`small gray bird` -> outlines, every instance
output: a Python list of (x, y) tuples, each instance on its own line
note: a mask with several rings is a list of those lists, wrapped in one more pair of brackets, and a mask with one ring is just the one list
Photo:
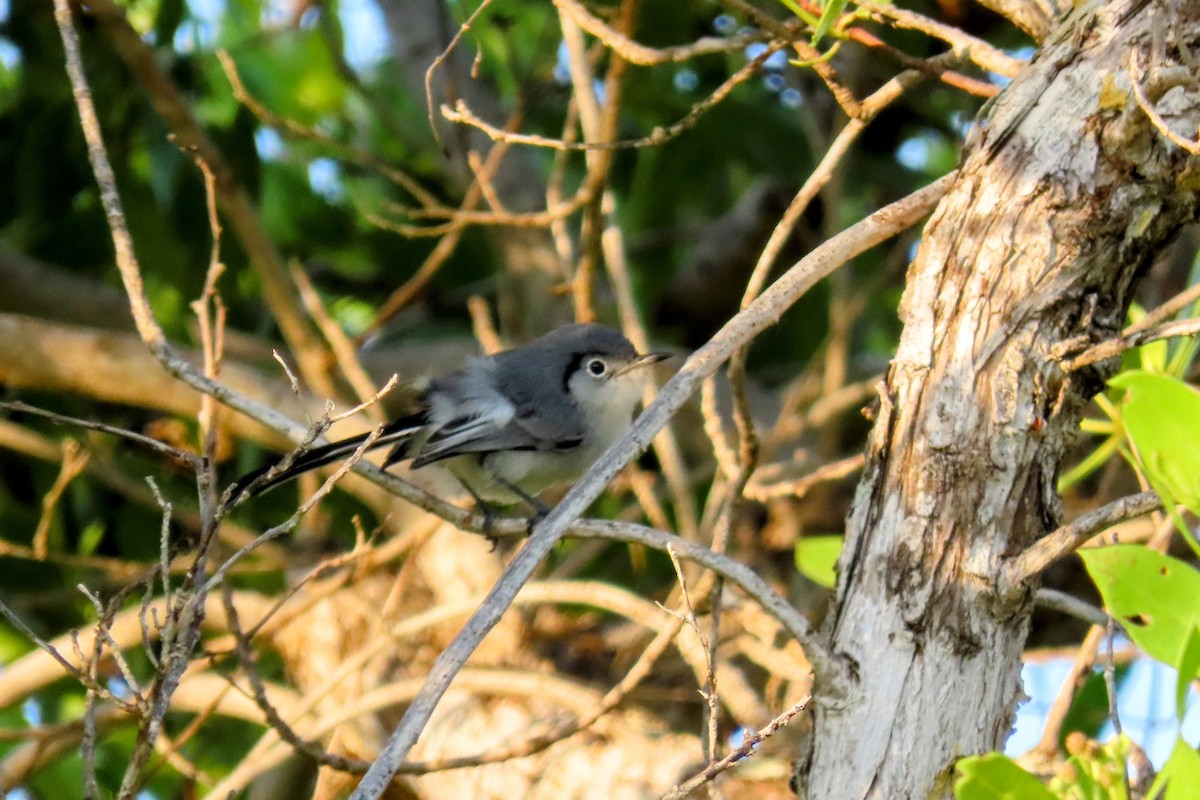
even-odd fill
[[(550, 486), (568, 484), (579, 478), (595, 459), (629, 427), (644, 384), (641, 368), (669, 357), (666, 353), (639, 354), (629, 340), (617, 330), (600, 324), (571, 324), (556, 329), (522, 347), (472, 360), (461, 368), (433, 380), (420, 398), (420, 411), (387, 424), (370, 449), (392, 446), (382, 467), (410, 458), (415, 469), (440, 460), (489, 514), (488, 501), (510, 503), (523, 499), (542, 515), (548, 510), (534, 496)], [(233, 485), (229, 505), (244, 495), (254, 496), (308, 471), (350, 456), (368, 439), (365, 433), (304, 452), (285, 468), (266, 467), (243, 476)]]

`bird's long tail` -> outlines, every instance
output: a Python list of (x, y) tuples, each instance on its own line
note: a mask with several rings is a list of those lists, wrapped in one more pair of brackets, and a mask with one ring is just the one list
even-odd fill
[[(361, 434), (314, 448), (299, 455), (286, 468), (278, 469), (278, 463), (255, 470), (238, 478), (231, 489), (227, 505), (232, 507), (242, 496), (252, 497), (263, 493), (302, 474), (351, 456), (368, 438), (370, 434)], [(399, 460), (398, 453), (402, 453), (409, 439), (424, 426), (423, 415), (416, 414), (388, 423), (367, 450), (373, 450), (392, 445), (393, 452), (388, 459), (389, 464)]]

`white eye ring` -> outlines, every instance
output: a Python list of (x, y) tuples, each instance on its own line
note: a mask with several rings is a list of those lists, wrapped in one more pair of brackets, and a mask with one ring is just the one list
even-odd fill
[(587, 363), (587, 370), (590, 375), (598, 378), (604, 376), (607, 371), (607, 366), (604, 361), (598, 358), (594, 358)]

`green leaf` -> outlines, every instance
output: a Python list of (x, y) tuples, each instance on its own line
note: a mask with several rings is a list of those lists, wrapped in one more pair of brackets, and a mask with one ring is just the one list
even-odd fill
[(1200, 626), (1200, 572), (1184, 562), (1138, 545), (1116, 545), (1081, 550), (1080, 554), (1110, 613), (1122, 622), (1131, 639), (1144, 651), (1159, 661), (1178, 668), (1185, 658), (1184, 645), (1194, 627)]
[(1165, 788), (1164, 800), (1195, 800), (1197, 787), (1200, 787), (1200, 754), (1180, 736), (1169, 758), (1158, 775), (1148, 795), (1151, 800), (1155, 800)]
[(794, 554), (796, 566), (799, 572), (814, 582), (829, 588), (835, 587), (837, 577), (835, 568), (843, 543), (843, 537), (839, 535), (804, 536), (797, 541)]
[(816, 46), (840, 17), (848, 3), (848, 0), (823, 0), (821, 15), (817, 22), (811, 41), (812, 45)]
[(1057, 483), (1057, 490), (1062, 493), (1080, 481), (1106, 464), (1113, 455), (1118, 452), (1121, 440), (1119, 436), (1110, 436), (1077, 465), (1062, 476)]
[(1032, 775), (1019, 767), (1014, 761), (1000, 753), (991, 753), (965, 758), (958, 762), (957, 768), (961, 776), (955, 785), (955, 797), (959, 800), (1055, 800), (1055, 796)]
[(1190, 685), (1193, 680), (1200, 675), (1200, 627), (1192, 625), (1183, 644), (1177, 665), (1176, 708), (1178, 721), (1182, 722), (1186, 707), (1186, 702)]
[(803, 20), (810, 25), (815, 25), (818, 19), (798, 5), (794, 0), (780, 0), (778, 1), (799, 18)]
[[(1105, 678), (1101, 672), (1094, 672), (1084, 679), (1083, 685), (1076, 693), (1059, 734), (1059, 747), (1065, 750), (1067, 736), (1072, 732), (1080, 732), (1090, 739), (1096, 739), (1109, 719), (1109, 698)], [(1128, 667), (1117, 666), (1115, 677), (1119, 688)]]
[(1120, 406), (1121, 418), (1129, 440), (1156, 491), (1185, 506), (1194, 513), (1200, 513), (1200, 392), (1175, 378), (1135, 370), (1123, 373), (1112, 379), (1111, 385), (1127, 390)]
[(79, 538), (77, 549), (79, 555), (86, 556), (90, 556), (94, 553), (104, 537), (106, 529), (104, 522), (98, 519), (92, 521), (86, 525)]
[(273, 112), (309, 125), (315, 124), (327, 115), (343, 110), (346, 91), (324, 38), (318, 30), (288, 30), (255, 39), (252, 44), (247, 44), (232, 50), (238, 70), (251, 95)]
[[(1148, 343), (1132, 351), (1133, 359), (1126, 362), (1128, 366), (1135, 366), (1154, 373), (1163, 373), (1167, 371), (1168, 348), (1168, 341), (1164, 339)], [(1130, 306), (1128, 314), (1128, 320), (1131, 325), (1140, 322), (1146, 315), (1146, 309), (1135, 303)]]

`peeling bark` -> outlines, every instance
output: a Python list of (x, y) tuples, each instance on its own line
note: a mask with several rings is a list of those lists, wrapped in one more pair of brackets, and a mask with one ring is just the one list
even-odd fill
[(1151, 67), (1142, 81), (1150, 101), (1177, 134), (1195, 138), (1200, 119), (1200, 44), (1200, 5), (1191, 0), (1116, 0), (1087, 3), (1071, 14), (1003, 95), (969, 141), (960, 177), (929, 223), (906, 282), (902, 340), (881, 392), (882, 406), (868, 447), (868, 464), (849, 519), (835, 609), (826, 626), (834, 651), (850, 661), (859, 683), (846, 704), (817, 706), (812, 745), (799, 768), (803, 793), (812, 798), (919, 798), (950, 796), (957, 758), (1003, 747), (1021, 694), (1020, 657), (1028, 626), (1033, 586), (1005, 592), (1000, 579), (1006, 561), (1056, 525), (1059, 510), (1054, 481), (1085, 404), (1114, 366), (1066, 376), (1056, 363), (1068, 342), (1081, 348), (1119, 332), (1135, 283), (1183, 225), (1197, 219), (1200, 160), (1168, 142), (1134, 101), (1128, 66), (1133, 55)]

